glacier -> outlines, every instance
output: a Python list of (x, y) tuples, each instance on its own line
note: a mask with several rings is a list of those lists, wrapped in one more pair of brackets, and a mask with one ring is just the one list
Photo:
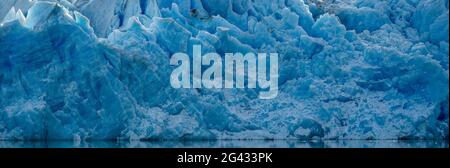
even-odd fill
[[(236, 139), (448, 139), (449, 109), (449, 77), (448, 0), (388, 0), (384, 1), (360, 0), (1, 0), (0, 5), (0, 140), (155, 140)], [(221, 55), (228, 52), (279, 52), (279, 96), (270, 100), (259, 100), (257, 89), (175, 89), (170, 86), (170, 74), (174, 67), (169, 65), (170, 56), (176, 52), (192, 53), (192, 45), (201, 45), (204, 52), (216, 52)]]

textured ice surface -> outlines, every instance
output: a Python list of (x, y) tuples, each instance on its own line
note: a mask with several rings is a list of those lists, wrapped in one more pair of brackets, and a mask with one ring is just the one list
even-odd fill
[[(384, 1), (362, 0), (176, 0), (61, 0), (57, 1), (1, 0), (0, 8), (0, 139), (73, 139), (78, 140), (101, 139), (317, 139), (437, 139), (448, 138), (449, 63), (448, 24), (448, 0), (390, 0)], [(201, 44), (204, 52), (216, 52), (222, 55), (227, 52), (277, 52), (280, 56), (279, 97), (271, 100), (259, 100), (257, 90), (249, 89), (213, 90), (203, 89), (181, 90), (171, 88), (168, 80), (173, 67), (169, 65), (169, 57), (176, 52), (192, 53), (193, 44)]]

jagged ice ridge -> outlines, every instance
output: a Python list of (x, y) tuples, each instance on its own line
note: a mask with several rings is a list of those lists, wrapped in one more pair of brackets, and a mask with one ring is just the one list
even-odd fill
[[(448, 139), (449, 76), (448, 9), (448, 0), (390, 0), (382, 1), (360, 0), (54, 0), (1, 0), (0, 8), (0, 140), (26, 140), (161, 139), (417, 139)], [(228, 52), (277, 52), (280, 56), (279, 96), (272, 100), (259, 100), (255, 89), (210, 90), (206, 89), (178, 90), (170, 87), (169, 79), (172, 68), (169, 64), (169, 57), (176, 52), (192, 53), (193, 44), (201, 44), (204, 52), (216, 52), (222, 54)]]

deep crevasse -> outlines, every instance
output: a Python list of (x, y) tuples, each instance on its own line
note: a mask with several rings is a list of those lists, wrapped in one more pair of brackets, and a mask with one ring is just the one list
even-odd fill
[[(206, 0), (69, 0), (51, 1), (6, 0), (0, 2), (0, 69), (0, 139), (224, 139), (283, 139), (287, 138), (308, 139), (408, 139), (412, 138), (431, 139), (448, 138), (448, 0), (392, 0), (384, 1), (358, 0)], [(258, 100), (256, 90), (210, 90), (206, 89), (190, 90), (178, 90), (170, 87), (169, 78), (173, 67), (169, 66), (169, 57), (176, 52), (192, 53), (193, 44), (201, 44), (205, 52), (278, 52), (280, 56), (280, 95), (274, 100)]]

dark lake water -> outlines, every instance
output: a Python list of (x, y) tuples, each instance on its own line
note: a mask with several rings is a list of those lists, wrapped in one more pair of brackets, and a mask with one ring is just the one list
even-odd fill
[(0, 148), (448, 148), (449, 146), (448, 140), (431, 141), (425, 140), (407, 140), (403, 141), (397, 140), (347, 140), (313, 141), (282, 140), (219, 140), (215, 141), (122, 141), (92, 141), (88, 142), (80, 141), (0, 141)]

